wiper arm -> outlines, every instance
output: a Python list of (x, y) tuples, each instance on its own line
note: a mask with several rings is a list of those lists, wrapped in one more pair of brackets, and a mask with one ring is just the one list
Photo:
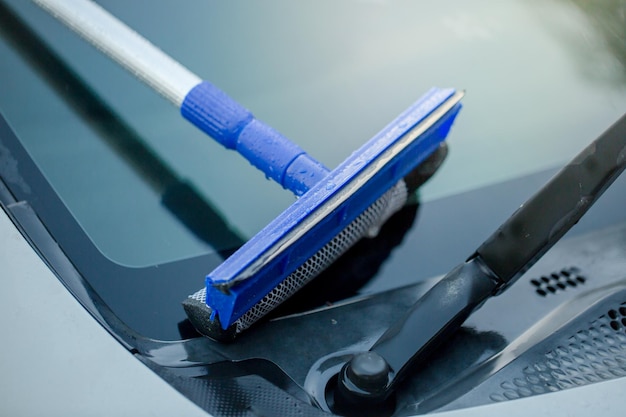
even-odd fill
[(426, 294), (396, 323), (389, 328), (368, 351), (356, 354), (343, 367), (339, 375), (333, 401), (335, 411), (362, 415), (365, 410), (379, 414), (386, 410), (393, 411), (392, 393), (408, 371), (420, 366), (472, 313), (489, 298), (502, 292), (522, 275), (576, 223), (626, 167), (626, 114), (588, 146), (525, 203), (481, 245), (469, 259), (452, 270)]

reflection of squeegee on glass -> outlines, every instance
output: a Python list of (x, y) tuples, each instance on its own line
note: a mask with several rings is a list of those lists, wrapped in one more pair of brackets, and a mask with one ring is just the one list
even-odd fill
[(2, 36), (11, 41), (16, 50), (30, 62), (37, 71), (40, 77), (46, 81), (75, 113), (98, 131), (98, 136), (121, 156), (153, 192), (160, 195), (163, 206), (183, 225), (199, 239), (207, 243), (215, 250), (224, 253), (242, 245), (245, 241), (237, 230), (229, 224), (216, 206), (196, 189), (194, 185), (183, 178), (156, 152), (147, 144), (144, 139), (95, 93), (85, 81), (46, 44), (44, 40), (4, 4), (0, 1), (0, 32)]
[(192, 296), (183, 304), (191, 321), (201, 333), (214, 338), (226, 338), (244, 330), (304, 285), (362, 237), (372, 233), (406, 202), (407, 189), (403, 179), (436, 150), (445, 138), (459, 109), (462, 92), (434, 88), (331, 172), (275, 130), (254, 118), (252, 114), (210, 83), (203, 81), (97, 5), (87, 0), (33, 0), (38, 4), (157, 91), (180, 109), (182, 115), (227, 148), (234, 149), (269, 177), (301, 197), (232, 256), (207, 276), (205, 288)]

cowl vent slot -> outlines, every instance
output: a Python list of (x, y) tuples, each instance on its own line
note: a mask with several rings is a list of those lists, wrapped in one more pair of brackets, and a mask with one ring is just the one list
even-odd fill
[(564, 268), (557, 272), (554, 272), (548, 275), (544, 275), (538, 278), (529, 280), (535, 288), (536, 293), (541, 296), (544, 297), (550, 294), (554, 294), (558, 292), (563, 291), (569, 288), (572, 289), (578, 287), (586, 282), (587, 278), (582, 274), (579, 268), (572, 266), (573, 267)]

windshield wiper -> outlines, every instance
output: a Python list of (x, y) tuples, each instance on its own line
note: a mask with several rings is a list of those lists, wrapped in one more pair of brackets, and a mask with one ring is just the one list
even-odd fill
[(588, 146), (560, 171), (540, 190), (525, 203), (481, 245), (469, 259), (452, 270), (427, 293), (396, 323), (389, 328), (368, 351), (355, 354), (343, 367), (336, 381), (330, 381), (329, 386), (337, 386), (329, 400), (329, 405), (337, 412), (347, 414), (380, 413), (393, 412), (393, 393), (398, 384), (408, 373), (421, 365), (471, 314), (489, 298), (502, 292), (521, 276), (577, 222), (626, 167), (626, 114)]

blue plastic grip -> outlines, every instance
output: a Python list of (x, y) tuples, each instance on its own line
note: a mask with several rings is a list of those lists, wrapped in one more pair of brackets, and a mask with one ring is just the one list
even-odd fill
[(290, 141), (276, 130), (258, 120), (246, 109), (222, 91), (207, 81), (203, 81), (190, 90), (180, 107), (182, 116), (227, 148), (235, 150), (267, 176), (297, 195), (301, 195), (329, 173), (328, 169), (312, 158), (301, 148)]

